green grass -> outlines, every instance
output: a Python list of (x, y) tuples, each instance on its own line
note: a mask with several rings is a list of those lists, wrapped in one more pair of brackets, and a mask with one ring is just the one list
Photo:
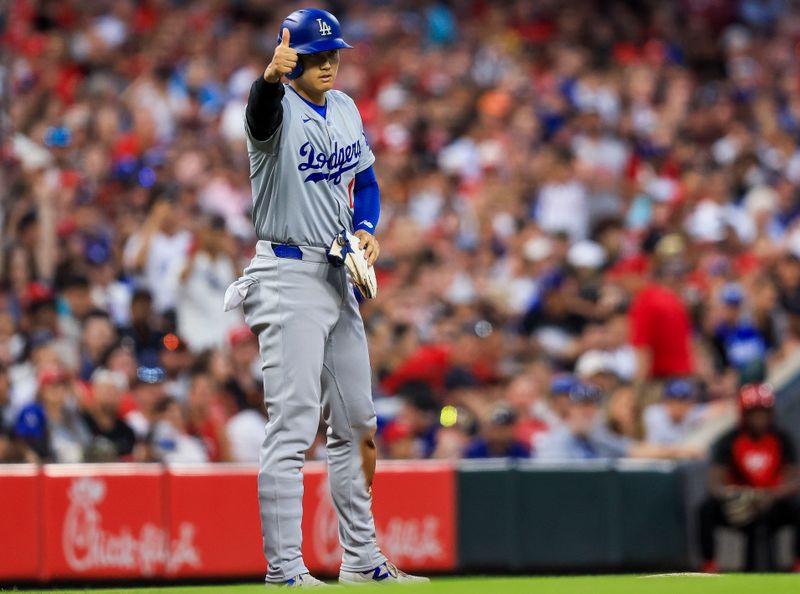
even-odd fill
[[(669, 576), (663, 577), (625, 576), (569, 577), (470, 578), (436, 578), (430, 585), (389, 587), (389, 591), (410, 594), (514, 594), (520, 593), (543, 594), (752, 594), (796, 594), (800, 592), (800, 576), (788, 574), (772, 575), (746, 575), (731, 574), (720, 576)], [(268, 591), (260, 584), (232, 584), (228, 585), (156, 587), (144, 587), (105, 589), (37, 590), (51, 594), (103, 593), (130, 594), (144, 593), (153, 594), (176, 594), (181, 592), (203, 594), (263, 594)], [(359, 594), (374, 592), (386, 592), (387, 586), (360, 587), (355, 590)]]

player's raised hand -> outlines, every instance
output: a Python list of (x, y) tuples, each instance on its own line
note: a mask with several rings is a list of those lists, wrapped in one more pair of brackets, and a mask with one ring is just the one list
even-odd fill
[(265, 70), (264, 77), (267, 82), (279, 82), (282, 76), (291, 72), (297, 64), (298, 58), (298, 54), (296, 50), (290, 47), (290, 33), (288, 28), (284, 28), (282, 32), (280, 44), (276, 48), (272, 60)]

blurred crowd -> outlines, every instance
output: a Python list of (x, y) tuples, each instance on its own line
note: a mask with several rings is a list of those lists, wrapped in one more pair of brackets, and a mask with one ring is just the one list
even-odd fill
[[(374, 151), (382, 198), (378, 299), (361, 305), (370, 344), (382, 458), (514, 458), (693, 457), (703, 454), (690, 437), (733, 416), (738, 385), (760, 379), (796, 355), (800, 339), (800, 18), (788, 0), (509, 1), (355, 0), (328, 3), (355, 49), (344, 52), (337, 86), (357, 100)], [(0, 461), (256, 461), (265, 421), (257, 343), (237, 312), (222, 313), (222, 295), (254, 253), (249, 175), (242, 116), (248, 90), (271, 56), (281, 19), (300, 4), (247, 0), (11, 0), (2, 21), (0, 264)], [(324, 458), (323, 430), (309, 458)]]

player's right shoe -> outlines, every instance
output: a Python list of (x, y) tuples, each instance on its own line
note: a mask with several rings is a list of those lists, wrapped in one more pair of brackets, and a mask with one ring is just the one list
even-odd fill
[(315, 578), (308, 573), (304, 573), (289, 579), (284, 582), (266, 582), (266, 586), (270, 588), (277, 587), (294, 588), (325, 587), (328, 585)]
[(343, 585), (382, 585), (401, 584), (426, 583), (430, 581), (428, 578), (419, 576), (410, 575), (400, 570), (393, 564), (387, 561), (375, 568), (361, 572), (355, 572), (340, 570), (339, 583)]

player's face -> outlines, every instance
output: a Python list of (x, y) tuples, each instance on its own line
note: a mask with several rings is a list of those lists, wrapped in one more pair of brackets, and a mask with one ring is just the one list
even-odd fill
[(333, 85), (337, 75), (340, 59), (339, 50), (332, 50), (311, 54), (302, 55), (303, 65), (303, 73), (297, 81), (304, 87), (316, 94), (323, 93), (333, 88)]

